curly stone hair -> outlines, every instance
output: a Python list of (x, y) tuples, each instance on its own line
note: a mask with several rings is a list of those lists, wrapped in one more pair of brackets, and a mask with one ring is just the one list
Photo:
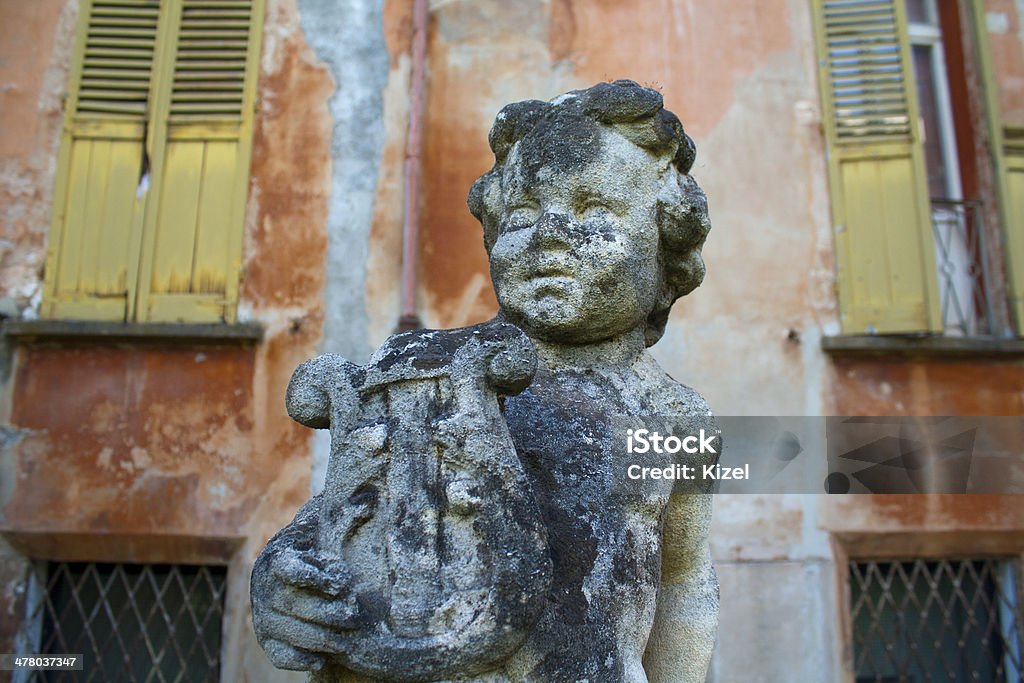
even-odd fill
[(672, 303), (700, 285), (706, 272), (700, 250), (711, 227), (705, 194), (689, 174), (695, 158), (695, 145), (676, 116), (664, 108), (662, 94), (628, 80), (619, 80), (568, 93), (549, 102), (530, 100), (507, 105), (498, 114), (489, 135), (489, 144), (495, 156), (495, 166), (474, 183), (468, 197), (469, 210), (482, 223), (486, 250), (489, 254), (498, 236), (498, 228), (503, 207), (502, 169), (514, 145), (538, 128), (557, 126), (560, 120), (584, 117), (603, 127), (615, 131), (644, 150), (670, 162), (657, 201), (656, 213), (660, 236), (659, 263), (662, 274), (660, 290), (654, 308), (647, 317), (645, 336), (646, 346), (651, 346), (663, 335)]

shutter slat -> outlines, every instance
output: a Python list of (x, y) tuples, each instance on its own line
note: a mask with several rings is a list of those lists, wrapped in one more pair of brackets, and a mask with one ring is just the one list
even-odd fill
[(232, 103), (241, 101), (241, 89), (236, 92), (224, 92), (221, 88), (213, 89), (212, 87), (210, 92), (200, 92), (192, 91), (179, 93), (175, 93), (175, 100), (184, 103)]
[(90, 48), (95, 47), (106, 47), (120, 49), (133, 49), (137, 51), (151, 53), (156, 40), (152, 38), (136, 38), (124, 36), (101, 34), (92, 34), (90, 37)]
[(223, 68), (237, 68), (244, 65), (246, 57), (244, 53), (238, 52), (222, 52), (214, 50), (192, 50), (187, 53), (178, 54), (178, 64), (183, 68), (188, 69), (195, 68), (194, 63), (199, 62), (213, 67), (220, 66)]
[(136, 69), (126, 68), (117, 69), (101, 68), (95, 66), (91, 68), (83, 71), (83, 82), (98, 80), (112, 79), (122, 81), (129, 81), (149, 84), (147, 74)]
[(206, 102), (200, 103), (191, 103), (183, 102), (176, 107), (175, 116), (175, 121), (181, 121), (180, 117), (184, 115), (193, 115), (216, 114), (232, 115), (241, 116), (236, 114), (239, 108), (236, 103), (222, 103), (224, 104)]
[(124, 118), (137, 119), (142, 117), (146, 111), (146, 107), (145, 103), (117, 102), (104, 102), (101, 100), (92, 100), (88, 104), (79, 107), (79, 113), (88, 113), (118, 115), (118, 118)]
[(241, 84), (235, 81), (221, 81), (204, 79), (190, 84), (188, 88), (176, 91), (178, 99), (182, 100), (205, 99), (219, 93), (234, 99), (240, 97), (243, 90)]
[[(94, 12), (92, 23), (96, 26), (107, 26), (111, 27), (120, 26), (130, 29), (136, 29), (139, 25), (138, 17), (146, 15), (130, 11), (119, 11), (115, 12), (105, 11), (103, 12)], [(151, 16), (155, 20), (158, 15), (154, 11)]]
[(117, 92), (132, 91), (140, 91), (145, 96), (148, 91), (148, 81), (140, 78), (130, 79), (123, 78), (123, 74), (118, 74), (118, 78), (114, 79), (104, 79), (93, 77), (83, 77), (82, 82), (82, 90), (112, 90)]
[(846, 68), (850, 66), (857, 66), (861, 67), (868, 66), (875, 64), (884, 65), (895, 64), (898, 69), (900, 62), (898, 54), (892, 53), (889, 54), (867, 55), (856, 53), (852, 55), (847, 55), (833, 56), (830, 62), (834, 68)]
[(187, 28), (183, 28), (180, 35), (185, 38), (198, 37), (207, 39), (236, 38), (240, 37), (247, 39), (249, 23), (247, 18), (239, 21), (233, 20), (225, 20), (214, 22), (209, 22), (209, 28), (194, 25)]
[(147, 41), (152, 42), (156, 34), (155, 28), (138, 28), (130, 24), (126, 21), (118, 24), (94, 24), (89, 33), (90, 37), (110, 37), (120, 39), (143, 39)]
[(218, 69), (219, 64), (215, 64), (207, 70), (197, 70), (190, 64), (190, 71), (179, 71), (175, 76), (181, 81), (204, 81), (219, 82), (224, 81), (233, 82), (237, 82), (244, 79), (244, 70), (226, 70)]

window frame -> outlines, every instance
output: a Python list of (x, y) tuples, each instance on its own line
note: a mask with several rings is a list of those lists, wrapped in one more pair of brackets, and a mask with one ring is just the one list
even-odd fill
[[(1019, 559), (1011, 556), (975, 556), (928, 558), (906, 556), (868, 560), (857, 558), (847, 563), (847, 580), (850, 585), (850, 617), (854, 632), (851, 648), (855, 681), (873, 680), (859, 675), (858, 664), (866, 664), (875, 678), (886, 681), (936, 664), (932, 654), (938, 654), (938, 664), (948, 673), (954, 669), (973, 668), (976, 676), (980, 667), (1004, 667), (1003, 683), (1013, 683), (1013, 674), (1022, 674), (1021, 653), (1022, 649), (1021, 612), (1018, 586), (1021, 568)], [(1000, 641), (979, 644), (989, 661), (979, 661), (971, 648), (979, 643), (963, 638), (966, 632), (977, 633), (987, 623)], [(897, 637), (896, 648), (888, 640), (880, 661), (877, 645), (879, 636), (894, 625)], [(867, 634), (855, 624), (854, 610), (858, 610), (868, 626)], [(950, 657), (948, 649), (939, 647), (939, 640), (959, 640)], [(927, 627), (937, 618), (942, 621), (935, 630)], [(993, 657), (993, 649), (1005, 650), (1001, 658)], [(993, 582), (990, 587), (985, 579), (990, 577)]]
[[(933, 561), (956, 559), (996, 558), (1013, 560), (1016, 564), (1017, 578), (1015, 586), (1018, 612), (1024, 614), (1024, 532), (1010, 529), (981, 529), (938, 530), (915, 528), (898, 525), (898, 529), (883, 533), (866, 530), (835, 530), (830, 532), (832, 552), (838, 633), (839, 669), (842, 683), (856, 683), (855, 658), (853, 647), (852, 592), (849, 567), (851, 562), (877, 562), (918, 560)], [(923, 499), (928, 496), (913, 496)], [(1020, 626), (1024, 627), (1023, 617)]]
[[(109, 20), (92, 13), (118, 11), (118, 1), (108, 6), (105, 0), (83, 0), (77, 27), (57, 169), (40, 314), (43, 319), (146, 323), (237, 323), (244, 231), (265, 6), (265, 0), (248, 0), (193, 4), (194, 0), (159, 0), (145, 113), (129, 120), (78, 110), (91, 31), (98, 34)], [(212, 51), (230, 56), (209, 59), (236, 59), (240, 48), (244, 58), (231, 69), (241, 69), (240, 101), (236, 114), (220, 113), (210, 105), (211, 114), (188, 117), (178, 100), (180, 70), (192, 68), (186, 44), (195, 45), (196, 26), (210, 25)], [(139, 141), (137, 187), (129, 234), (107, 244), (120, 244), (125, 258), (101, 256), (94, 282), (89, 281), (91, 264), (83, 254), (103, 252), (102, 239), (90, 245), (85, 238), (109, 230), (110, 205), (123, 215), (125, 159), (119, 161), (121, 188), (75, 163), (74, 152), (83, 140), (106, 142), (112, 151), (117, 140)], [(189, 224), (167, 219), (183, 198), (174, 195), (183, 169), (199, 176), (197, 187), (208, 187), (208, 198), (198, 193)], [(86, 206), (100, 205), (92, 217), (77, 218), (72, 204), (76, 178), (79, 186), (94, 182), (109, 195), (118, 191), (121, 201), (106, 196)], [(237, 13), (247, 13), (243, 48), (236, 39), (214, 37), (221, 17), (189, 19), (213, 6), (237, 32)], [(179, 161), (172, 170), (173, 155), (191, 144), (202, 146), (202, 164), (191, 171)], [(164, 268), (178, 249), (179, 276)], [(222, 94), (199, 82), (197, 95)], [(77, 269), (75, 278), (65, 278), (65, 260)], [(184, 287), (180, 275), (182, 253), (186, 262)], [(108, 174), (116, 162), (106, 161)], [(76, 251), (75, 239), (83, 245)]]
[[(129, 646), (137, 644), (136, 639), (127, 644), (117, 631), (123, 617), (141, 632), (153, 621), (175, 633), (169, 626), (179, 623), (185, 609), (198, 637), (213, 636), (217, 644), (215, 663), (205, 656), (207, 666), (216, 666), (218, 681), (223, 679), (229, 634), (227, 630), (229, 612), (228, 597), (231, 581), (229, 564), (95, 560), (54, 560), (26, 558), (28, 572), (26, 576), (21, 625), (16, 631), (14, 646), (17, 654), (78, 654), (84, 657), (84, 671), (77, 675), (89, 680), (101, 680), (96, 672), (97, 660), (112, 642), (127, 658)], [(68, 590), (73, 605), (84, 620), (83, 633), (92, 652), (64, 652), (68, 643), (60, 633), (60, 624), (47, 641), (44, 637), (46, 622), (67, 614), (67, 608), (57, 613), (52, 592), (59, 584)], [(190, 607), (179, 606), (171, 619), (174, 606), (163, 604), (167, 591), (180, 590), (187, 597), (193, 595), (204, 577), (216, 604), (211, 604), (200, 622)], [(160, 655), (152, 659), (152, 666), (158, 666), (166, 658), (183, 666), (196, 648), (195, 643), (183, 654), (177, 643), (161, 644)], [(135, 590), (146, 580), (146, 588), (155, 593), (155, 603), (147, 609), (137, 606), (128, 583), (133, 578)], [(116, 642), (108, 635), (96, 633), (90, 630), (99, 615), (114, 626)], [(32, 669), (14, 671), (12, 682), (19, 683), (37, 680)], [(114, 588), (124, 588), (130, 610), (109, 599)], [(96, 604), (83, 602), (80, 595), (84, 587), (97, 589)], [(60, 584), (63, 579), (73, 580), (72, 566), (86, 567), (74, 585)], [(147, 635), (141, 635), (151, 655), (154, 646)], [(211, 616), (219, 617), (214, 623), (207, 623)], [(101, 573), (100, 565), (111, 570)], [(122, 581), (115, 587), (119, 572)], [(194, 569), (196, 577), (186, 576)], [(128, 659), (119, 662), (128, 667)], [(139, 657), (143, 659), (148, 655), (144, 651)], [(176, 579), (176, 588), (170, 585)]]

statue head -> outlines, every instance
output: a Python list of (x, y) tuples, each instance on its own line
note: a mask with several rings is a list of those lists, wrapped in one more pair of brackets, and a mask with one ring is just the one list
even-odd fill
[(474, 183), (469, 195), (469, 208), (482, 224), (496, 295), (506, 318), (537, 339), (576, 345), (611, 338), (642, 326), (648, 347), (662, 336), (672, 303), (701, 284), (705, 270), (700, 251), (710, 227), (705, 195), (689, 174), (696, 148), (675, 115), (664, 109), (661, 94), (630, 81), (615, 81), (568, 93), (550, 102), (527, 101), (510, 104), (500, 111), (488, 138), (496, 165)]

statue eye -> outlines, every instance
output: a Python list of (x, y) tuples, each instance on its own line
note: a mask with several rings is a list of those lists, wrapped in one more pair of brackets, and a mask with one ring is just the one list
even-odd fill
[(607, 204), (599, 200), (590, 200), (584, 206), (580, 214), (580, 218), (584, 221), (597, 218), (602, 218), (614, 215), (614, 210)]
[(528, 206), (516, 206), (507, 211), (503, 225), (504, 231), (511, 231), (521, 229), (529, 226), (535, 223), (539, 217), (539, 211), (536, 207)]

